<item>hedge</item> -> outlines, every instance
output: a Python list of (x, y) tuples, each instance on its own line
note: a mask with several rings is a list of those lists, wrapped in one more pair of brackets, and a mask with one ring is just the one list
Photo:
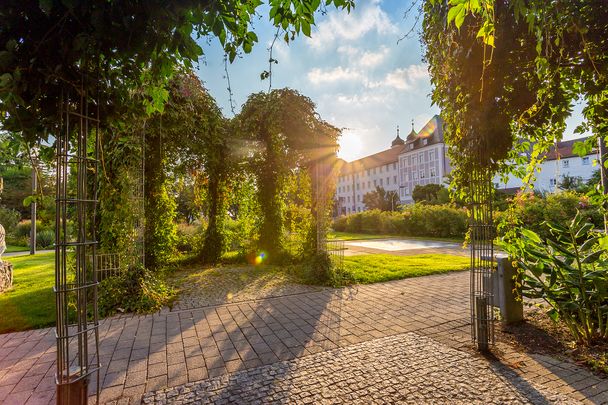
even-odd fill
[(333, 221), (333, 230), (343, 232), (389, 234), (408, 236), (445, 237), (464, 238), (467, 228), (467, 213), (465, 209), (457, 208), (447, 205), (432, 205), (414, 204), (403, 208), (402, 212), (395, 212), (375, 210), (371, 210), (340, 217)]

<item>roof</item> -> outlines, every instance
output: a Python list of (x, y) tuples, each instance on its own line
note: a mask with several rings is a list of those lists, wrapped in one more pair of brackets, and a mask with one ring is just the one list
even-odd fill
[[(546, 160), (551, 160), (562, 159), (572, 157), (578, 157), (579, 155), (573, 152), (573, 148), (574, 144), (578, 142), (582, 142), (588, 139), (588, 137), (584, 137), (571, 140), (563, 141), (557, 143), (557, 148), (554, 146), (552, 146), (546, 156)], [(597, 149), (595, 149), (590, 153), (594, 154), (597, 153)]]
[(375, 154), (350, 162), (344, 164), (341, 171), (341, 175), (350, 174), (362, 171), (367, 169), (384, 165), (398, 161), (398, 156), (404, 151), (404, 145), (399, 145)]
[[(384, 165), (398, 161), (399, 155), (410, 150), (410, 145), (414, 145), (413, 149), (417, 149), (421, 147), (441, 142), (443, 142), (443, 120), (436, 114), (417, 134), (413, 128), (406, 140), (405, 145), (400, 143), (395, 144), (395, 141), (402, 140), (399, 136), (393, 141), (391, 148), (369, 156), (350, 162), (341, 162), (340, 174), (345, 175)], [(426, 145), (422, 144), (424, 139), (427, 140)]]

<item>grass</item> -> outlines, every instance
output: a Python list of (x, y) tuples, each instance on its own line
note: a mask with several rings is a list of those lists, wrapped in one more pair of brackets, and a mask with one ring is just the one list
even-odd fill
[(344, 258), (344, 266), (345, 272), (351, 276), (357, 284), (368, 284), (393, 280), (437, 274), (449, 272), (467, 270), (470, 264), (470, 259), (467, 257), (443, 254), (426, 254), (406, 256), (399, 256), (387, 254), (375, 254), (371, 255), (348, 256)]
[(55, 324), (55, 300), (52, 288), (54, 284), (54, 253), (43, 253), (32, 256), (23, 256), (7, 258), (14, 265), (13, 282), (13, 287), (0, 295), (0, 333), (5, 333), (49, 326)]
[(348, 232), (344, 232), (330, 231), (328, 234), (328, 239), (355, 240), (387, 239), (404, 239), (427, 240), (432, 240), (452, 242), (456, 242), (460, 243), (463, 242), (463, 238), (452, 238), (430, 237), (406, 236), (401, 235), (379, 234), (354, 233)]
[(30, 248), (27, 246), (8, 245), (7, 245), (7, 249), (6, 249), (5, 253), (20, 252), (29, 251)]

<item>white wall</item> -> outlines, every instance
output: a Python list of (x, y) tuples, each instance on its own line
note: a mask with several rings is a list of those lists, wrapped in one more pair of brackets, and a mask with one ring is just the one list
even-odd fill
[[(536, 179), (533, 183), (534, 189), (546, 192), (554, 192), (559, 184), (563, 176), (580, 177), (583, 181), (587, 181), (599, 167), (595, 164), (599, 156), (595, 152), (584, 157), (574, 156), (575, 157), (562, 158), (558, 160), (547, 160), (543, 162), (537, 170), (535, 174)], [(498, 188), (518, 188), (522, 186), (522, 181), (517, 177), (510, 175), (506, 182), (503, 182), (498, 175), (493, 181)]]

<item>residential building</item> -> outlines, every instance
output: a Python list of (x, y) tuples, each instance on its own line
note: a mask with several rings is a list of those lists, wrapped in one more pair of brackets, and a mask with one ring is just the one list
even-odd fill
[[(536, 171), (533, 186), (535, 190), (546, 192), (553, 192), (558, 191), (563, 178), (567, 176), (579, 178), (584, 182), (590, 179), (595, 171), (599, 169), (596, 164), (599, 158), (597, 149), (582, 157), (573, 152), (573, 147), (576, 142), (586, 141), (586, 137), (577, 139), (559, 142), (547, 154), (546, 158)], [(522, 185), (521, 179), (511, 175), (505, 181), (498, 176), (494, 180), (496, 188), (508, 192), (513, 192), (519, 189)]]

